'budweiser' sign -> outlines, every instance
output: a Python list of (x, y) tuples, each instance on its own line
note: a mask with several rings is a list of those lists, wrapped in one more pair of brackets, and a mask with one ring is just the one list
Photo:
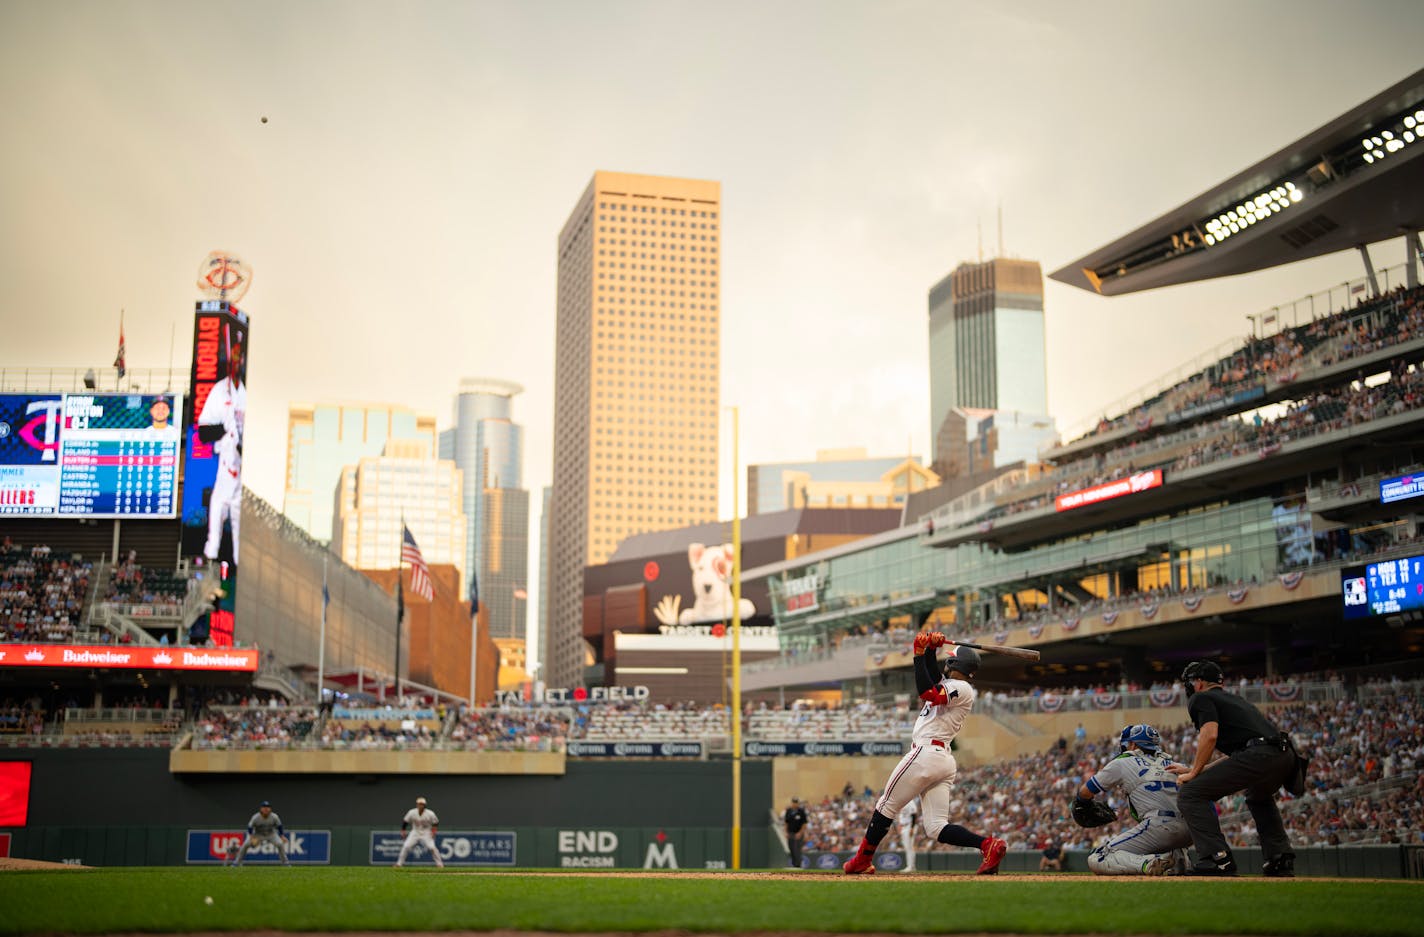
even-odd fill
[(99, 645), (38, 645), (0, 644), (0, 667), (79, 667), (166, 670), (236, 671), (256, 672), (259, 651), (254, 649), (150, 647)]

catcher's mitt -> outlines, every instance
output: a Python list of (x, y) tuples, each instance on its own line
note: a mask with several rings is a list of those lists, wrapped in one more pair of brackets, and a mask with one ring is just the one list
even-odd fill
[(1095, 800), (1085, 800), (1075, 797), (1072, 802), (1071, 811), (1073, 819), (1082, 828), (1096, 828), (1114, 822), (1117, 818), (1116, 813), (1107, 802)]

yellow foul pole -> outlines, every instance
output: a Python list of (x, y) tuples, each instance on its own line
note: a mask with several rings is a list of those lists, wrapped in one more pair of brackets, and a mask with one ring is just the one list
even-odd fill
[(742, 750), (740, 716), (742, 707), (740, 674), (741, 656), (740, 639), (741, 617), (741, 533), (739, 495), (738, 408), (732, 406), (732, 450), (733, 506), (732, 532), (733, 554), (732, 580), (733, 594), (732, 633), (733, 642), (732, 659), (732, 705), (731, 709), (733, 784), (732, 825), (732, 869), (741, 869), (741, 784)]

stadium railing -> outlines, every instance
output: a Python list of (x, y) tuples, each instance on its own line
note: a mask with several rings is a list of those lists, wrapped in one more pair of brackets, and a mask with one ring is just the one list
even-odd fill
[[(1192, 382), (1198, 374), (1243, 352), (1254, 342), (1267, 342), (1281, 335), (1314, 325), (1328, 327), (1333, 322), (1352, 319), (1369, 312), (1379, 303), (1395, 304), (1401, 296), (1392, 293), (1394, 286), (1406, 281), (1404, 265), (1398, 265), (1379, 271), (1386, 286), (1384, 295), (1353, 306), (1348, 305), (1352, 297), (1368, 288), (1368, 280), (1363, 278), (1262, 311), (1255, 319), (1264, 325), (1261, 336), (1245, 340), (1233, 339), (1197, 356), (1102, 408), (1102, 412), (1118, 414), (1106, 421), (1112, 429), (1131, 427), (1134, 416), (1179, 387)], [(1102, 425), (1102, 420), (1094, 418), (1065, 426), (1063, 436), (1071, 441), (1060, 448), (1066, 449), (1095, 435), (1093, 427)], [(1321, 298), (1320, 309), (1336, 311), (1317, 316), (1316, 298)], [(1302, 303), (1309, 318), (1301, 322)], [(1291, 309), (1291, 321), (1287, 324), (1285, 311)], [(1276, 331), (1269, 331), (1270, 324), (1276, 324)], [(1337, 300), (1336, 292), (1343, 290)]]

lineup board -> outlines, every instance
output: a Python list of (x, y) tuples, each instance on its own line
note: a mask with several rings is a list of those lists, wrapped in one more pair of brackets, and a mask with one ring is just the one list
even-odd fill
[(0, 395), (0, 515), (112, 518), (177, 516), (181, 443), (181, 394), (78, 394)]

